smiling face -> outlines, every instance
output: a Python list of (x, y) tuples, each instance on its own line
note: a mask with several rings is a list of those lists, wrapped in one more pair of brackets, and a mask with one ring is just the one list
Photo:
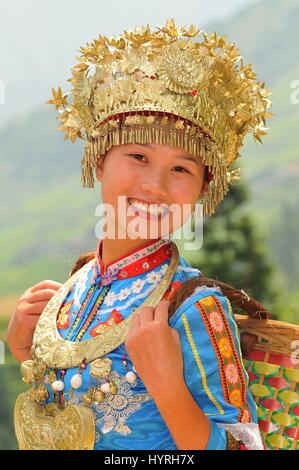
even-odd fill
[[(141, 224), (146, 224), (146, 239), (163, 237), (163, 232), (161, 228), (161, 221), (169, 216), (169, 232), (171, 233), (184, 223), (190, 216), (182, 215), (179, 222), (173, 217), (172, 212), (167, 210), (173, 204), (182, 211), (189, 207), (189, 211), (193, 211), (200, 194), (207, 190), (207, 183), (204, 179), (205, 168), (200, 159), (189, 154), (182, 148), (175, 148), (165, 144), (127, 144), (114, 147), (98, 160), (96, 174), (98, 181), (102, 183), (102, 202), (114, 206), (116, 216), (115, 223), (117, 228), (122, 222), (119, 217), (123, 217), (123, 210), (118, 216), (118, 196), (125, 196), (126, 220), (126, 225), (138, 215)], [(157, 237), (150, 236), (150, 227), (156, 225)], [(153, 210), (162, 204), (161, 209), (166, 209), (164, 216), (159, 215), (159, 211)], [(130, 236), (128, 231), (126, 236)]]

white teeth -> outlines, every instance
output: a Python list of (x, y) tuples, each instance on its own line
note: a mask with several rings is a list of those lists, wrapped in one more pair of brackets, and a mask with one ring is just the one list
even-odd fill
[(149, 213), (151, 215), (160, 215), (166, 213), (167, 209), (159, 207), (157, 204), (153, 205), (150, 205), (146, 204), (134, 199), (128, 198), (128, 201), (130, 205), (139, 210), (143, 212)]

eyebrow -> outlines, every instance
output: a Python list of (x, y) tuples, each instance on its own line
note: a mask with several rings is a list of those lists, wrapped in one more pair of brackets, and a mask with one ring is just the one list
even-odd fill
[[(187, 155), (176, 155), (176, 158), (179, 158), (190, 161), (198, 165), (198, 160), (195, 158), (191, 156)], [(136, 144), (138, 145), (150, 148), (152, 148), (152, 144)]]

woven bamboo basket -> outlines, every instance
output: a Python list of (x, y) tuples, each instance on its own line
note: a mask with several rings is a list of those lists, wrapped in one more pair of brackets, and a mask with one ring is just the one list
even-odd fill
[(256, 402), (260, 429), (265, 450), (299, 450), (299, 326), (279, 321), (254, 319), (243, 315), (235, 315), (242, 338), (249, 334), (253, 344), (248, 352), (243, 353), (243, 361), (249, 377), (249, 387)]

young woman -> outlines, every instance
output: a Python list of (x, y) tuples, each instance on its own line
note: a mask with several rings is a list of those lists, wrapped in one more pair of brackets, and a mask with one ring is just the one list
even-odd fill
[[(82, 165), (83, 186), (94, 186), (93, 169), (102, 189), (102, 202), (110, 206), (106, 220), (106, 228), (115, 228), (115, 233), (101, 239), (95, 251), (80, 257), (64, 286), (49, 280), (38, 284), (23, 294), (8, 330), (8, 341), (15, 356), (23, 362), (21, 368), (24, 381), (33, 384), (31, 391), (18, 397), (15, 410), (16, 433), (21, 448), (46, 449), (50, 448), (127, 449), (262, 449), (254, 400), (248, 388), (248, 377), (243, 364), (239, 333), (229, 299), (217, 285), (197, 287), (170, 315), (170, 303), (184, 282), (201, 275), (179, 256), (176, 245), (164, 235), (163, 222), (168, 218), (170, 234), (186, 221), (185, 217), (176, 218), (170, 209), (174, 205), (181, 210), (187, 205), (193, 213), (197, 200), (202, 202), (205, 214), (211, 214), (226, 193), (231, 175), (227, 167), (237, 156), (243, 137), (251, 129), (259, 139), (269, 103), (262, 83), (256, 81), (250, 67), (236, 67), (238, 54), (234, 46), (213, 35), (197, 43), (189, 39), (199, 34), (193, 25), (187, 30), (170, 22), (153, 33), (148, 27), (125, 34), (115, 40), (101, 37), (82, 51), (81, 63), (73, 68), (73, 101), (71, 106), (59, 88), (51, 101), (61, 112), (62, 128), (71, 138), (84, 137), (87, 143)], [(136, 216), (143, 235), (136, 239)], [(91, 63), (95, 64), (94, 75), (89, 76)], [(23, 339), (19, 336), (23, 327), (27, 332)], [(124, 204), (120, 211), (120, 196)], [(45, 307), (38, 321), (39, 312)]]

